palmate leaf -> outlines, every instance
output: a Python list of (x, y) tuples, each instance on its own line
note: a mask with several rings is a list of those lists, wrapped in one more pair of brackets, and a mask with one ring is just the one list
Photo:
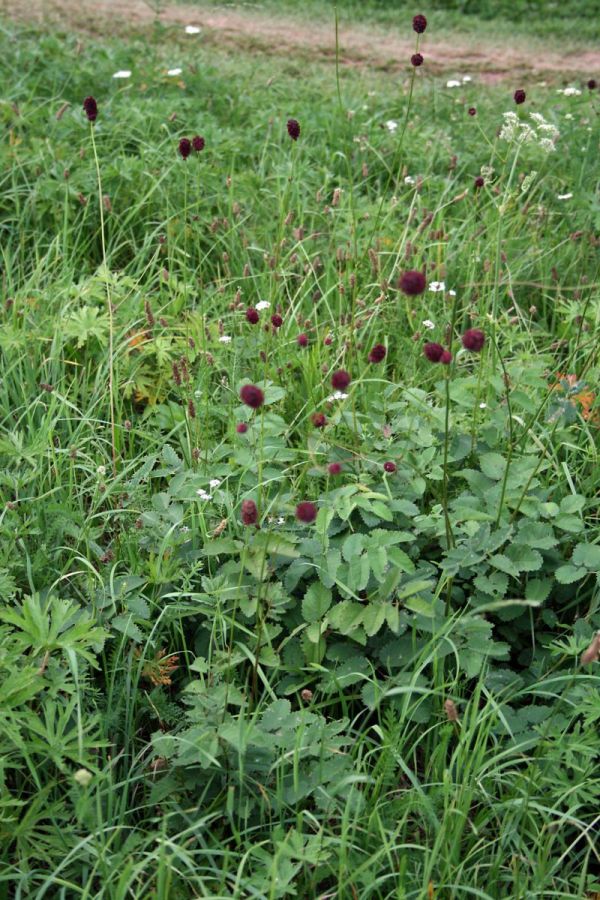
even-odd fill
[(92, 665), (96, 666), (95, 654), (90, 651), (99, 652), (105, 641), (109, 636), (105, 630), (95, 625), (91, 615), (86, 611), (82, 611), (76, 603), (54, 597), (43, 602), (38, 595), (27, 596), (19, 607), (0, 610), (0, 620), (14, 626), (14, 637), (22, 652), (29, 651), (33, 656), (58, 651), (65, 653), (70, 651), (83, 657)]
[(109, 323), (107, 314), (95, 307), (86, 306), (72, 313), (62, 324), (62, 333), (65, 341), (75, 340), (77, 348), (82, 348), (91, 340), (96, 339), (101, 346), (106, 345), (109, 328)]

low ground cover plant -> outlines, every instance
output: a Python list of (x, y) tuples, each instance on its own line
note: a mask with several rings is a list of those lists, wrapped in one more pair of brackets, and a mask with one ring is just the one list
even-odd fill
[(597, 849), (600, 652), (598, 486), (598, 94), (595, 81), (487, 85), (476, 75), (432, 76), (427, 65), (436, 41), (421, 12), (397, 24), (415, 37), (403, 78), (343, 69), (338, 42), (335, 71), (317, 65), (308, 77), (294, 60), (235, 58), (204, 50), (194, 30), (79, 46), (76, 39), (4, 24), (2, 67), (11, 72), (2, 101), (0, 380), (0, 759), (0, 892), (7, 897), (594, 897), (600, 890)]

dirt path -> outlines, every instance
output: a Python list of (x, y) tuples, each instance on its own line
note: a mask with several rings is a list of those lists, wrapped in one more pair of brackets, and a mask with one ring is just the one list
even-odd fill
[[(279, 55), (294, 54), (295, 58), (326, 61), (334, 58), (334, 38), (331, 24), (266, 14), (258, 11), (246, 12), (231, 9), (201, 8), (171, 4), (165, 8), (160, 17), (164, 25), (194, 25), (201, 28), (201, 35), (187, 38), (214, 45)], [(488, 42), (481, 43), (467, 37), (457, 38), (453, 35), (452, 41), (425, 40), (424, 47), (428, 68), (433, 71), (461, 74), (477, 72), (483, 80), (492, 81), (518, 76), (519, 83), (525, 77), (563, 74), (572, 78), (589, 77), (600, 72), (600, 50), (581, 50), (564, 53), (546, 50), (534, 52), (525, 44), (499, 47)], [(0, 0), (0, 11), (9, 17), (40, 23), (50, 23), (97, 35), (102, 33), (125, 34), (133, 27), (141, 29), (151, 26), (155, 14), (142, 0)], [(407, 61), (413, 51), (414, 42), (376, 26), (356, 24), (341, 29), (342, 62), (348, 66), (362, 66), (389, 71), (405, 70)]]

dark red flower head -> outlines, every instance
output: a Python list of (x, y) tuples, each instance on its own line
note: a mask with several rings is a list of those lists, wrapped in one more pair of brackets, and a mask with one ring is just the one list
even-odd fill
[(83, 108), (87, 117), (90, 122), (96, 121), (97, 116), (98, 112), (97, 103), (93, 96), (89, 96), (84, 99), (83, 104)]
[(244, 434), (248, 431), (248, 427), (247, 423), (243, 422), (237, 424), (236, 428), (236, 432), (239, 434)]
[(298, 504), (296, 508), (296, 517), (298, 520), (307, 524), (314, 522), (317, 516), (317, 508), (315, 504), (309, 501), (303, 501)]
[(383, 465), (385, 472), (390, 473), (390, 474), (395, 472), (397, 468), (395, 463), (392, 461), (386, 461)]
[(470, 116), (476, 116), (477, 112), (476, 108), (474, 107), (470, 107), (468, 110), (469, 117)]
[(526, 92), (522, 89), (517, 89), (514, 93), (514, 100), (517, 105), (524, 103), (526, 99)]
[(287, 130), (289, 135), (292, 140), (297, 141), (300, 135), (300, 124), (296, 119), (290, 118), (287, 122)]
[(412, 25), (413, 29), (417, 34), (421, 34), (425, 32), (427, 25), (427, 20), (425, 16), (421, 14), (418, 14), (413, 17)]
[(240, 398), (244, 404), (254, 409), (260, 408), (264, 402), (264, 395), (262, 390), (253, 384), (247, 384), (242, 387), (240, 393)]
[(422, 294), (425, 290), (426, 286), (426, 280), (424, 275), (421, 271), (411, 270), (403, 273), (398, 282), (399, 289), (404, 293), (410, 296), (414, 296)]
[(320, 412), (316, 412), (311, 417), (313, 425), (317, 428), (323, 428), (327, 425), (327, 420), (326, 415)]
[(277, 329), (281, 327), (283, 323), (283, 319), (280, 314), (275, 314), (271, 316), (271, 322), (273, 326), (273, 327)]
[(483, 331), (479, 329), (474, 328), (472, 329), (468, 329), (462, 336), (462, 345), (468, 350), (474, 352), (480, 352), (484, 346), (485, 340), (485, 335)]
[(385, 359), (387, 352), (386, 347), (382, 344), (376, 344), (371, 350), (368, 356), (368, 361), (374, 364), (379, 363)]
[(587, 86), (589, 90), (593, 90), (597, 87), (597, 83), (595, 79), (591, 79), (587, 82)]
[(304, 333), (302, 333), (297, 336), (297, 342), (299, 346), (303, 348), (307, 346), (308, 346), (309, 341), (308, 340), (308, 336)]
[(189, 139), (184, 137), (179, 141), (178, 150), (179, 153), (184, 160), (190, 156), (192, 149), (192, 145)]
[(247, 320), (250, 324), (257, 324), (259, 321), (259, 314), (258, 310), (252, 307), (246, 309), (245, 315)]
[(258, 511), (255, 501), (248, 499), (241, 502), (241, 516), (243, 524), (247, 526), (256, 524), (258, 519)]
[(429, 342), (424, 345), (423, 350), (424, 354), (429, 361), (435, 363), (440, 362), (444, 349), (441, 344), (433, 342)]
[(477, 176), (474, 180), (474, 189), (477, 190), (481, 189), (484, 186), (485, 182), (483, 177), (481, 176)]
[(200, 152), (204, 149), (205, 145), (205, 139), (201, 136), (197, 135), (192, 138), (191, 144), (195, 152)]
[(329, 474), (334, 476), (340, 474), (342, 470), (342, 465), (338, 462), (333, 462), (329, 464), (328, 469)]
[(334, 372), (331, 379), (331, 383), (334, 389), (342, 391), (346, 389), (349, 385), (351, 381), (351, 376), (347, 371), (343, 370), (339, 370)]
[(446, 349), (444, 349), (440, 358), (440, 363), (444, 365), (449, 365), (452, 360), (452, 355), (450, 351)]
[(411, 64), (415, 67), (419, 67), (424, 63), (424, 58), (421, 53), (417, 52), (411, 56)]

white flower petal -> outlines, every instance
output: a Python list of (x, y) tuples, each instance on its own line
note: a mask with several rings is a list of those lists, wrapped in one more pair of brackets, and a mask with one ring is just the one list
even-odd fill
[(461, 85), (461, 81), (452, 79), (448, 81), (447, 80), (446, 87), (449, 88), (460, 87)]
[(398, 122), (394, 120), (387, 120), (385, 123), (385, 127), (386, 127), (388, 131), (392, 132), (392, 133), (396, 131), (398, 127)]
[(132, 73), (131, 70), (120, 70), (116, 72), (111, 76), (115, 79), (126, 79), (130, 78)]
[(177, 76), (183, 73), (181, 68), (173, 68), (168, 70), (167, 71), (167, 75), (170, 76)]
[(191, 25), (187, 25), (185, 28), (185, 33), (189, 35), (195, 35), (201, 33), (201, 28)]
[(227, 335), (221, 335), (223, 336), (219, 337), (219, 342), (226, 344), (231, 342), (232, 341), (232, 337)]
[(441, 292), (445, 291), (445, 282), (441, 281), (441, 282), (434, 281), (429, 284), (429, 290), (433, 292)]
[(435, 324), (430, 320), (424, 320), (421, 324), (426, 328), (430, 330), (432, 330), (435, 328)]
[(255, 308), (259, 311), (270, 308), (271, 305), (269, 301), (263, 300), (262, 300), (257, 303)]
[(567, 200), (572, 198), (574, 194), (570, 193), (566, 193), (566, 194), (557, 195), (557, 199), (560, 200)]

